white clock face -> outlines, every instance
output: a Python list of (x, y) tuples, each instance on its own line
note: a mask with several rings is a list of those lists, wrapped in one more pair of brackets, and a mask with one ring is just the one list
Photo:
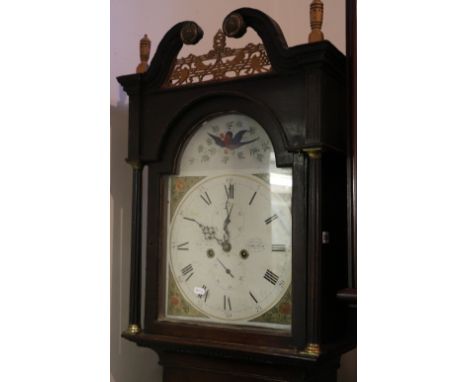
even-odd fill
[(183, 295), (195, 307), (212, 319), (219, 321), (247, 321), (264, 313), (273, 307), (283, 295), (291, 280), (291, 215), (288, 203), (279, 196), (272, 193), (268, 184), (254, 176), (230, 174), (210, 177), (193, 187), (180, 204), (170, 228), (169, 239), (169, 254), (170, 268)]
[(292, 182), (291, 169), (276, 169), (274, 150), (265, 130), (254, 120), (244, 115), (229, 113), (208, 120), (201, 124), (184, 148), (180, 161), (179, 174), (168, 178), (167, 187), (166, 286), (166, 318), (282, 328), (290, 328), (291, 308), (290, 288), (291, 280), (291, 200)]

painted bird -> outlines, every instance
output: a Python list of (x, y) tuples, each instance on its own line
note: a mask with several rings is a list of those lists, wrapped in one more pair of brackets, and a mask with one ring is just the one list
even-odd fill
[(234, 135), (231, 131), (226, 132), (225, 134), (221, 133), (219, 137), (208, 133), (208, 134), (215, 142), (218, 146), (232, 150), (234, 150), (242, 146), (253, 142), (259, 139), (258, 137), (254, 139), (242, 142), (242, 136), (249, 130), (241, 130)]

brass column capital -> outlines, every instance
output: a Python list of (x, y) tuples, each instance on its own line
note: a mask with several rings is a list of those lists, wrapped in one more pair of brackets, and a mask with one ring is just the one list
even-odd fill
[(126, 162), (131, 166), (133, 170), (141, 170), (143, 167), (143, 163), (139, 160), (134, 160), (126, 159)]
[(301, 150), (308, 155), (310, 159), (317, 159), (321, 158), (322, 152), (322, 148), (307, 148)]

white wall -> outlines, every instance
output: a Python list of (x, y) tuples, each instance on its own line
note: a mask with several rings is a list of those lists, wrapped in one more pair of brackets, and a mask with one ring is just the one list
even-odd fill
[[(111, 0), (111, 104), (116, 105), (121, 96), (115, 76), (134, 72), (135, 68), (139, 61), (138, 42), (146, 32), (153, 43), (152, 52), (153, 54), (158, 43), (168, 29), (178, 22), (186, 20), (193, 20), (201, 26), (205, 33), (204, 37), (196, 46), (184, 47), (181, 53), (183, 57), (188, 51), (195, 54), (204, 53), (211, 48), (213, 35), (221, 27), (223, 19), (230, 11), (242, 7), (250, 7), (259, 9), (268, 14), (278, 22), (290, 46), (306, 43), (310, 29), (309, 22), (309, 0), (170, 0)], [(325, 38), (333, 42), (341, 51), (345, 53), (345, 0), (323, 0), (325, 7), (325, 16), (323, 28)], [(242, 40), (230, 39), (230, 47), (244, 46), (246, 42), (260, 41), (255, 33), (250, 30)]]
[[(156, 49), (158, 43), (168, 29), (180, 21), (189, 20), (195, 21), (201, 26), (205, 33), (204, 37), (196, 46), (184, 47), (180, 55), (206, 53), (212, 46), (212, 36), (221, 26), (223, 19), (230, 11), (242, 7), (250, 7), (260, 9), (276, 20), (282, 29), (289, 46), (306, 43), (309, 32), (309, 10), (310, 0), (124, 0), (111, 0), (111, 64), (110, 68), (111, 132), (111, 382), (157, 382), (162, 380), (157, 355), (148, 349), (139, 348), (134, 344), (120, 338), (120, 333), (128, 326), (128, 305), (130, 249), (131, 203), (131, 168), (124, 162), (127, 152), (128, 99), (115, 79), (119, 75), (133, 73), (139, 61), (139, 40), (146, 33), (152, 41), (152, 55)], [(345, 0), (323, 0), (325, 7), (325, 16), (323, 29), (326, 38), (345, 53)], [(343, 357), (343, 364), (338, 378), (342, 382), (356, 381), (355, 368), (356, 351)], [(247, 43), (259, 41), (258, 36), (250, 30), (242, 39), (228, 39), (228, 44), (233, 47), (243, 46)]]

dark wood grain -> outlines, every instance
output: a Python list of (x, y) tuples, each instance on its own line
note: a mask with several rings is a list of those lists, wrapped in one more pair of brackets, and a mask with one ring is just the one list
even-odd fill
[(308, 157), (307, 208), (308, 206), (308, 219), (307, 223), (308, 231), (307, 243), (308, 251), (308, 264), (306, 270), (308, 283), (307, 288), (308, 301), (307, 318), (308, 325), (307, 332), (308, 342), (316, 344), (322, 344), (322, 318), (323, 314), (322, 307), (322, 300), (323, 278), (321, 265), (322, 261), (322, 247), (321, 238), (322, 226), (321, 222), (322, 208), (322, 161), (321, 156), (314, 158)]
[(357, 293), (356, 289), (352, 288), (347, 288), (340, 290), (337, 292), (337, 296), (338, 300), (343, 301), (341, 302), (347, 303), (351, 305), (356, 305), (357, 303)]
[[(308, 324), (307, 310), (309, 303), (309, 297), (307, 293), (307, 285), (308, 275), (304, 271), (307, 267), (308, 262), (307, 243), (308, 242), (304, 239), (308, 237), (307, 213), (294, 213), (292, 223), (292, 250), (293, 254), (292, 259), (292, 297), (294, 310), (292, 326), (292, 330), (293, 342), (297, 348), (302, 349), (307, 345), (307, 328)], [(304, 207), (304, 203), (308, 197), (308, 192), (307, 188), (308, 180), (308, 172), (306, 155), (302, 152), (295, 154), (294, 158), (293, 179), (293, 186), (292, 211), (303, 211)]]
[(159, 87), (167, 78), (182, 47), (184, 43), (181, 33), (187, 26), (189, 30), (194, 25), (198, 29), (198, 33), (190, 43), (191, 44), (196, 44), (203, 36), (203, 32), (202, 28), (192, 21), (185, 21), (177, 24), (170, 29), (165, 35), (159, 44), (156, 52), (151, 62), (148, 70), (142, 77), (146, 84)]
[[(258, 10), (249, 8), (240, 8), (230, 13), (225, 19), (223, 24), (225, 25), (233, 15), (237, 15), (243, 18), (245, 25), (255, 30), (261, 39), (267, 52), (272, 65), (275, 70), (281, 72), (285, 72), (297, 69), (312, 64), (327, 63), (332, 69), (336, 64), (339, 74), (340, 70), (339, 68), (343, 63), (344, 57), (336, 48), (327, 41), (323, 41), (312, 44), (306, 44), (289, 47), (279, 26), (273, 19), (264, 13)], [(242, 37), (244, 33), (234, 33), (231, 37), (238, 38)]]
[(165, 382), (178, 381), (202, 381), (206, 382), (215, 381), (249, 382), (268, 381), (282, 382), (305, 381), (314, 381), (318, 382), (335, 381), (337, 362), (311, 362), (304, 364), (304, 367), (297, 367), (297, 365), (291, 365), (259, 363), (230, 359), (232, 360), (215, 359), (215, 360), (205, 357), (167, 352), (161, 352), (161, 363), (165, 369), (164, 375)]
[[(182, 45), (180, 34), (182, 28), (190, 26), (187, 22), (177, 24), (164, 37), (146, 73), (118, 77), (130, 99), (128, 160), (148, 167), (148, 183), (145, 315), (143, 332), (135, 335), (123, 334), (128, 340), (157, 351), (165, 368), (165, 381), (302, 381), (335, 382), (340, 354), (352, 348), (354, 339), (350, 340), (346, 306), (341, 303), (337, 293), (348, 285), (348, 226), (351, 216), (347, 209), (352, 200), (347, 182), (353, 175), (347, 169), (347, 159), (350, 155), (349, 134), (346, 123), (347, 111), (346, 58), (328, 41), (288, 48), (278, 25), (264, 13), (248, 8), (233, 11), (259, 34), (271, 61), (274, 72), (255, 76), (167, 89), (162, 88)], [(166, 223), (163, 205), (165, 176), (176, 173), (181, 148), (201, 122), (210, 117), (227, 112), (238, 112), (253, 118), (264, 128), (272, 142), (278, 166), (293, 168), (292, 215), (293, 254), (292, 259), (292, 324), (291, 333), (259, 328), (169, 321), (163, 315)], [(137, 301), (140, 297), (136, 282), (132, 281), (131, 301)], [(320, 354), (304, 352), (309, 343), (319, 346)], [(321, 158), (311, 158), (306, 153), (311, 149), (320, 150)], [(324, 230), (330, 234), (330, 242), (323, 244), (322, 237)], [(134, 313), (130, 318), (140, 320)], [(133, 311), (140, 305), (134, 304)], [(133, 208), (138, 209), (139, 201)]]
[(347, 93), (347, 122), (348, 146), (347, 150), (348, 156), (348, 232), (349, 244), (348, 248), (349, 258), (348, 286), (351, 288), (356, 288), (357, 282), (357, 244), (356, 240), (357, 230), (357, 29), (356, 0), (346, 0), (346, 27)]
[(131, 256), (130, 279), (130, 296), (129, 319), (129, 324), (141, 327), (141, 240), (142, 206), (142, 168), (140, 163), (132, 163), (133, 169), (132, 209), (131, 243)]
[(345, 309), (336, 299), (336, 291), (347, 287), (347, 277), (348, 257), (344, 255), (347, 251), (347, 203), (346, 180), (347, 170), (345, 153), (328, 151), (323, 153), (321, 160), (321, 199), (320, 203), (321, 211), (321, 232), (328, 232), (328, 241), (321, 244), (321, 261), (319, 273), (324, 281), (321, 284), (321, 334), (323, 343), (333, 343), (347, 336), (345, 332)]
[(163, 211), (162, 204), (162, 190), (163, 186), (162, 177), (158, 168), (153, 164), (148, 164), (148, 191), (147, 214), (147, 238), (146, 261), (145, 312), (145, 331), (151, 327), (151, 323), (158, 319), (159, 313), (159, 306), (162, 300), (163, 293), (162, 280), (164, 280), (162, 263), (164, 258), (161, 257), (163, 244), (164, 232), (161, 227)]

